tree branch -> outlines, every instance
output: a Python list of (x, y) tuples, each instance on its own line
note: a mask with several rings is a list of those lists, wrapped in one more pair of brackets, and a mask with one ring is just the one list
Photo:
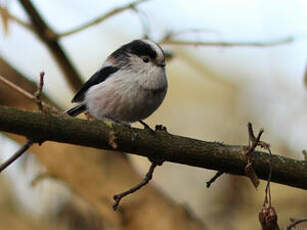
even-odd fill
[(27, 23), (28, 22), (25, 22), (19, 18), (13, 15), (9, 12), (7, 8), (3, 7), (0, 4), (0, 15), (4, 15), (9, 19), (15, 22), (25, 28), (34, 32), (35, 32), (33, 27), (32, 25)]
[(164, 45), (171, 45), (192, 46), (198, 46), (219, 47), (268, 47), (280, 45), (289, 43), (293, 41), (295, 39), (292, 37), (288, 37), (277, 40), (264, 42), (257, 42), (259, 41), (253, 42), (227, 42), (221, 41), (221, 42), (191, 41), (182, 40), (174, 39), (168, 37), (164, 37), (159, 43), (159, 44)]
[(76, 90), (80, 88), (83, 82), (79, 74), (65, 53), (62, 47), (58, 41), (57, 35), (54, 32), (46, 23), (43, 19), (30, 0), (19, 0), (19, 1), (31, 20), (33, 28), (38, 36), (46, 45), (50, 51), (57, 63), (59, 65), (72, 89)]
[(115, 15), (129, 9), (135, 9), (136, 5), (137, 5), (149, 0), (138, 0), (127, 4), (120, 7), (118, 7), (90, 21), (76, 28), (61, 34), (59, 34), (56, 36), (60, 38), (64, 37), (69, 36), (75, 33), (77, 33), (90, 27), (98, 24)]
[[(246, 160), (244, 155), (246, 151), (246, 146), (225, 145), (214, 142), (208, 142), (169, 134), (164, 131), (158, 131), (154, 134), (148, 130), (136, 129), (100, 121), (89, 121), (62, 116), (58, 117), (32, 112), (18, 110), (6, 107), (0, 107), (0, 131), (10, 132), (28, 137), (36, 142), (47, 141), (46, 140), (86, 146), (104, 149), (114, 150), (112, 146), (109, 142), (110, 133), (116, 136), (116, 150), (153, 158), (160, 156), (164, 158), (163, 160), (193, 166), (222, 171), (226, 173), (241, 175), (245, 175), (244, 168), (246, 164)], [(292, 159), (277, 155), (273, 155), (272, 160), (272, 182), (283, 184), (304, 189), (307, 189), (307, 162)], [(253, 155), (253, 166), (259, 178), (266, 180), (269, 172), (268, 163), (271, 160), (269, 154), (255, 151)]]

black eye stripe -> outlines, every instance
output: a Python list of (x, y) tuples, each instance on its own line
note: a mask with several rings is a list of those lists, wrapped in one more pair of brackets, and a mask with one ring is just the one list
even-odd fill
[(148, 44), (140, 40), (135, 40), (121, 47), (110, 55), (114, 57), (114, 58), (121, 57), (124, 55), (126, 55), (127, 56), (130, 52), (130, 54), (134, 54), (140, 57), (144, 56), (148, 56), (149, 58), (153, 60), (156, 59), (157, 55), (157, 52)]
[(130, 44), (130, 53), (132, 53), (138, 56), (147, 56), (154, 60), (155, 58), (156, 60), (157, 55), (156, 51), (148, 44), (143, 42), (144, 41), (138, 40), (136, 40), (128, 44)]
[[(129, 60), (131, 56), (131, 55), (135, 55), (141, 58), (141, 61), (145, 56), (147, 57), (154, 62), (159, 58), (159, 62), (162, 58), (164, 61), (164, 53), (162, 49), (159, 45), (152, 42), (153, 44), (144, 40), (135, 40), (125, 45), (124, 45), (112, 53), (110, 56), (117, 61), (117, 67), (121, 66), (121, 67), (129, 65)], [(157, 57), (160, 55), (163, 55), (162, 57)]]

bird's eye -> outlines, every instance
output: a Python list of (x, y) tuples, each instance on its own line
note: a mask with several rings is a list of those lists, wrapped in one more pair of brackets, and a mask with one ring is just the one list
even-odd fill
[(150, 61), (148, 57), (143, 57), (142, 59), (144, 63), (148, 63)]

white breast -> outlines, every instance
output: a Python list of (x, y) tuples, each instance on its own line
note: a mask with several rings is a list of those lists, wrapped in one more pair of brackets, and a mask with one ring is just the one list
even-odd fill
[(122, 71), (118, 71), (108, 78), (105, 81), (90, 88), (86, 94), (85, 100), (89, 113), (98, 119), (108, 118), (117, 121), (132, 122), (144, 119), (153, 113), (161, 104), (166, 94), (167, 88), (167, 81), (164, 69), (160, 68), (154, 68), (151, 72), (139, 73), (128, 72), (124, 70)]

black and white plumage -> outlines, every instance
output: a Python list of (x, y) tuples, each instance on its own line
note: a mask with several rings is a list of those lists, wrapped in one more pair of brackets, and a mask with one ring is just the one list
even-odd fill
[(94, 117), (98, 119), (109, 119), (120, 122), (129, 123), (143, 120), (152, 114), (161, 104), (166, 94), (168, 86), (165, 70), (165, 56), (161, 47), (157, 44), (149, 40), (136, 40), (124, 45), (112, 53), (107, 59), (100, 70), (99, 70), (82, 86), (72, 100), (72, 101), (80, 104), (67, 111), (67, 114), (74, 116), (87, 111)]

